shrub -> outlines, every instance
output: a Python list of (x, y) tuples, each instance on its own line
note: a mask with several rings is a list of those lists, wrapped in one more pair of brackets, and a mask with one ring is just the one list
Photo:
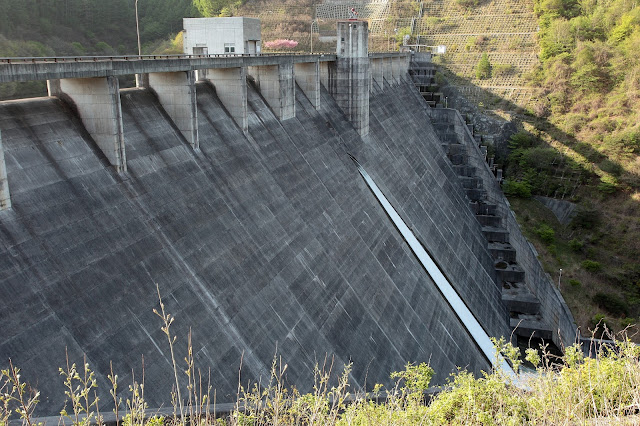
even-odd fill
[(534, 231), (540, 238), (544, 243), (548, 245), (552, 244), (555, 240), (555, 231), (548, 225), (542, 222)]
[(589, 207), (582, 206), (577, 209), (576, 214), (572, 220), (571, 225), (574, 228), (579, 228), (591, 230), (596, 228), (600, 223), (600, 215), (599, 211), (593, 208)]
[(447, 392), (440, 393), (431, 404), (429, 410), (433, 424), (520, 424), (522, 419), (527, 417), (527, 406), (523, 399), (507, 385), (499, 375), (491, 375), (485, 374), (481, 379), (475, 379), (470, 372), (460, 371), (454, 377), (447, 387)]
[(581, 251), (584, 245), (583, 242), (577, 239), (571, 239), (568, 244), (570, 249), (575, 252), (577, 252)]
[(514, 73), (515, 69), (514, 65), (508, 64), (495, 64), (493, 67), (493, 73), (495, 77), (502, 77), (507, 76)]
[(588, 117), (581, 113), (570, 113), (565, 116), (564, 120), (563, 129), (568, 133), (574, 135), (582, 129), (588, 122)]
[(79, 42), (72, 42), (71, 44), (74, 54), (77, 55), (81, 56), (86, 55), (86, 50), (83, 45)]
[(537, 142), (534, 136), (530, 133), (526, 131), (519, 131), (519, 132), (512, 134), (509, 139), (508, 144), (509, 149), (528, 148), (535, 146)]
[(456, 3), (463, 8), (467, 9), (478, 6), (479, 4), (479, 0), (456, 0)]
[(584, 260), (581, 264), (584, 269), (590, 272), (595, 273), (600, 272), (602, 268), (601, 264), (599, 262), (590, 260)]
[(604, 314), (600, 313), (594, 315), (594, 316), (591, 320), (591, 326), (593, 330), (598, 330), (598, 332), (594, 334), (594, 337), (601, 338), (606, 336), (605, 329), (611, 332), (614, 330), (612, 326)]
[(533, 147), (526, 150), (524, 150), (520, 159), (520, 166), (524, 168), (532, 168), (542, 170), (548, 169), (556, 162), (558, 162), (560, 155), (554, 148)]
[(487, 79), (491, 78), (492, 74), (492, 67), (488, 57), (488, 53), (484, 52), (477, 66), (476, 71), (476, 79)]
[(601, 180), (597, 187), (599, 191), (605, 194), (611, 194), (615, 193), (618, 187), (618, 183), (616, 178), (612, 176), (602, 176), (600, 180)]
[(532, 195), (531, 190), (531, 186), (527, 181), (522, 181), (506, 180), (502, 186), (503, 192), (508, 196), (512, 196), (522, 198), (531, 198)]
[(465, 45), (465, 50), (468, 51), (472, 50), (478, 43), (477, 42), (478, 38), (474, 36), (470, 36), (472, 37), (467, 38), (467, 41)]
[(598, 164), (599, 168), (603, 171), (609, 173), (615, 177), (619, 177), (623, 173), (624, 169), (622, 165), (609, 159), (605, 159)]
[(629, 316), (629, 308), (628, 304), (617, 296), (611, 294), (603, 293), (599, 292), (594, 295), (593, 301), (596, 305), (605, 310), (613, 315), (622, 316)]
[(114, 50), (110, 45), (105, 42), (100, 42), (96, 43), (95, 48), (99, 53), (109, 54), (113, 54)]
[(575, 279), (570, 279), (569, 282), (570, 286), (576, 288), (581, 286), (581, 282)]

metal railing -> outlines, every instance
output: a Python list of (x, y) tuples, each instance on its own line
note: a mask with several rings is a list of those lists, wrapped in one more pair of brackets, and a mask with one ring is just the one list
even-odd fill
[(291, 56), (316, 56), (321, 57), (332, 54), (325, 52), (314, 53), (304, 52), (268, 52), (270, 53), (248, 54), (207, 54), (187, 55), (181, 54), (159, 55), (127, 55), (95, 56), (72, 56), (50, 57), (0, 57), (0, 63), (56, 63), (79, 62), (123, 61), (165, 60), (196, 59), (223, 58), (250, 57)]

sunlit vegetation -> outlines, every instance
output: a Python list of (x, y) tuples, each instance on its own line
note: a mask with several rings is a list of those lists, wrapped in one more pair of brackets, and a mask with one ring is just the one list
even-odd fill
[[(445, 385), (438, 388), (429, 388), (435, 372), (428, 363), (407, 363), (404, 370), (391, 373), (388, 386), (376, 383), (368, 394), (350, 383), (351, 364), (346, 365), (341, 372), (334, 372), (330, 358), (315, 367), (315, 381), (310, 391), (302, 392), (287, 382), (287, 365), (285, 360), (274, 356), (270, 377), (259, 383), (239, 384), (236, 405), (227, 413), (215, 414), (215, 380), (202, 371), (194, 359), (190, 336), (186, 339), (188, 355), (182, 360), (175, 359), (174, 348), (180, 342), (170, 328), (176, 318), (166, 312), (161, 298), (160, 308), (153, 311), (160, 319), (161, 329), (166, 338), (164, 350), (173, 367), (169, 373), (174, 387), (165, 391), (172, 405), (161, 415), (145, 402), (145, 382), (122, 383), (112, 368), (107, 376), (111, 401), (102, 401), (97, 397), (98, 379), (86, 359), (79, 365), (68, 360), (65, 367), (59, 369), (67, 402), (60, 412), (60, 422), (76, 426), (103, 425), (105, 412), (113, 411), (119, 423), (126, 426), (197, 425), (391, 425), (584, 424), (596, 421), (600, 424), (637, 424), (640, 395), (640, 348), (627, 340), (623, 332), (615, 342), (583, 348), (578, 345), (566, 347), (562, 357), (553, 356), (545, 346), (526, 348), (523, 353), (503, 338), (493, 340), (497, 355), (506, 358), (517, 373), (515, 377), (499, 369), (485, 372), (478, 377), (461, 368), (451, 374)], [(34, 416), (39, 400), (47, 397), (25, 382), (18, 367), (9, 360), (0, 371), (0, 425), (7, 425), (11, 419), (30, 426), (39, 423)]]
[(546, 118), (559, 129), (590, 148), (585, 156), (600, 172), (601, 190), (610, 193), (620, 189), (625, 190), (640, 188), (640, 164), (637, 157), (640, 152), (640, 59), (638, 53), (640, 42), (640, 10), (636, 3), (623, 0), (606, 1), (590, 0), (536, 0), (535, 10), (539, 17), (540, 27), (539, 37), (541, 66), (531, 77), (533, 83), (543, 88), (534, 112), (538, 115)]

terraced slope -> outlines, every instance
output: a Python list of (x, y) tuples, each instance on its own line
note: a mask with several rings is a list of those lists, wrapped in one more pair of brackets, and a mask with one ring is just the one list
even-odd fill
[[(532, 2), (528, 0), (493, 0), (482, 2), (479, 6), (464, 10), (455, 0), (433, 0), (424, 3), (423, 14), (413, 33), (421, 44), (447, 46), (447, 53), (440, 58), (453, 83), (459, 86), (461, 92), (476, 102), (488, 102), (483, 92), (487, 91), (521, 106), (525, 105), (531, 98), (533, 90), (526, 85), (523, 75), (531, 70), (538, 62), (536, 51), (536, 33), (538, 28)], [(486, 52), (493, 67), (492, 77), (488, 79), (476, 79), (476, 67), (484, 51)]]

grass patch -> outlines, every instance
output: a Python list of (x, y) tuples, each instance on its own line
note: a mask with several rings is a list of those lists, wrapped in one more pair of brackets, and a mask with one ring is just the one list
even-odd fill
[[(445, 386), (438, 389), (432, 399), (425, 397), (435, 371), (426, 363), (407, 363), (404, 370), (391, 373), (392, 384), (388, 387), (377, 383), (370, 394), (352, 388), (350, 382), (350, 364), (335, 378), (329, 370), (316, 366), (315, 383), (312, 392), (302, 393), (286, 383), (287, 365), (277, 356), (273, 359), (270, 377), (267, 381), (238, 387), (238, 398), (234, 410), (217, 418), (212, 412), (211, 397), (212, 385), (198, 380), (202, 375), (192, 356), (191, 340), (189, 335), (185, 370), (179, 367), (173, 355), (175, 338), (171, 331), (173, 317), (166, 312), (160, 298), (160, 309), (156, 313), (160, 319), (162, 332), (167, 336), (165, 355), (172, 360), (176, 386), (166, 391), (173, 396), (173, 414), (161, 416), (149, 409), (144, 398), (144, 384), (134, 381), (123, 393), (117, 375), (109, 374), (115, 417), (125, 426), (151, 426), (174, 425), (188, 426), (293, 425), (410, 425), (563, 424), (568, 420), (577, 424), (605, 419), (612, 422), (638, 419), (625, 417), (637, 410), (640, 399), (640, 347), (633, 344), (624, 335), (611, 346), (602, 346), (589, 357), (584, 356), (582, 348), (576, 345), (565, 348), (564, 356), (550, 355), (546, 345), (526, 349), (524, 360), (520, 358), (520, 350), (502, 339), (492, 339), (497, 353), (508, 360), (517, 374), (524, 361), (533, 368), (533, 372), (515, 378), (498, 368), (482, 373), (479, 378), (461, 368), (452, 374)], [(60, 424), (64, 421), (77, 426), (104, 425), (95, 390), (98, 386), (95, 373), (85, 359), (81, 368), (71, 363), (60, 369), (67, 402), (60, 415)], [(36, 425), (33, 413), (42, 395), (21, 380), (20, 370), (9, 361), (8, 367), (0, 371), (0, 424), (7, 425), (10, 420), (19, 418), (29, 426)], [(595, 318), (601, 326), (605, 316)]]

